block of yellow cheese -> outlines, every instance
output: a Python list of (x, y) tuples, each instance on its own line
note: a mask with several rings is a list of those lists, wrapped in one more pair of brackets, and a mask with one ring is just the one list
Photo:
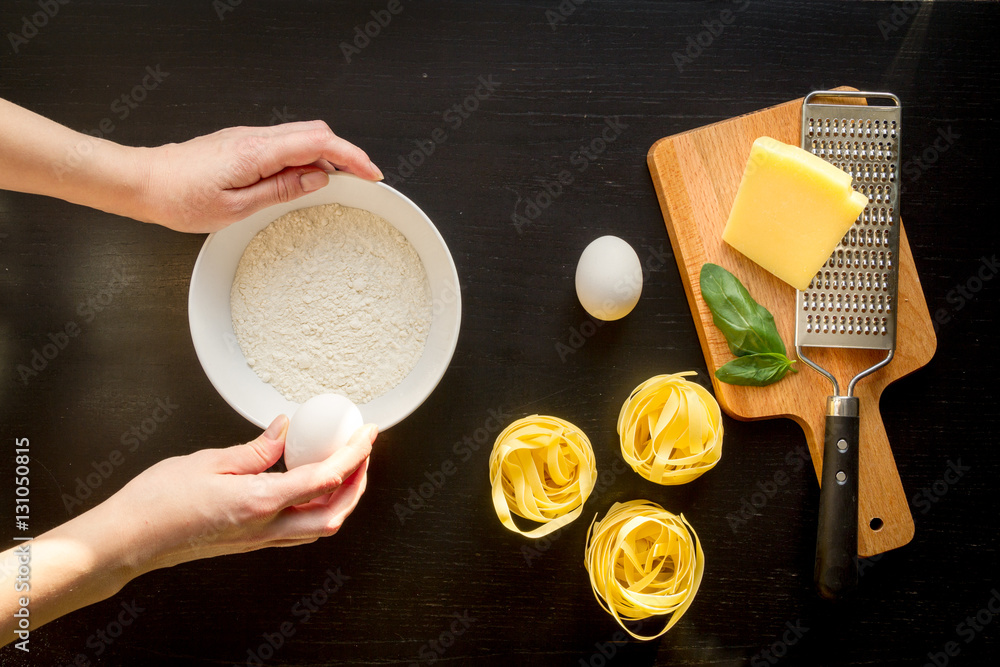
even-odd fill
[(833, 165), (801, 148), (783, 143), (769, 137), (760, 137), (755, 141), (723, 234), (725, 242), (781, 279), (800, 290), (805, 290), (868, 203), (867, 196), (853, 190), (851, 176)]

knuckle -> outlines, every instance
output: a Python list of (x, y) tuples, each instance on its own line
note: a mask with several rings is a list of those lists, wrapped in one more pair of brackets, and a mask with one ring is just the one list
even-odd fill
[(277, 202), (285, 203), (293, 199), (295, 194), (296, 194), (290, 186), (288, 177), (277, 176), (274, 181), (275, 198)]
[(343, 485), (345, 477), (340, 471), (331, 473), (324, 487), (324, 491), (327, 493), (331, 493)]
[(308, 121), (307, 124), (311, 129), (313, 129), (326, 132), (330, 134), (334, 134), (333, 133), (330, 127), (325, 121), (320, 119), (315, 119), (317, 120)]
[(338, 533), (343, 524), (342, 520), (338, 519), (325, 525), (321, 532), (321, 537), (330, 537)]
[(335, 140), (337, 136), (324, 121), (315, 121), (316, 125), (315, 127), (309, 129), (309, 138), (311, 142), (319, 144), (325, 144)]
[(237, 140), (234, 151), (235, 155), (234, 163), (234, 167), (241, 175), (257, 173), (257, 167), (261, 162), (267, 149), (267, 138), (258, 136), (254, 134), (247, 134), (242, 136)]
[(254, 467), (266, 467), (270, 461), (266, 449), (266, 444), (260, 439), (258, 439), (245, 444), (248, 449), (250, 458), (252, 457)]
[(241, 132), (236, 141), (236, 148), (237, 152), (245, 154), (252, 154), (260, 151), (261, 146), (265, 144), (265, 138), (251, 132)]

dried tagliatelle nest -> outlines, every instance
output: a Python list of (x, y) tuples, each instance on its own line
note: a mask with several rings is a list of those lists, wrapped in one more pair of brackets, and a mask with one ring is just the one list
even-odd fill
[(723, 431), (720, 407), (714, 397), (701, 385), (686, 380), (685, 376), (696, 375), (694, 371), (655, 376), (636, 387), (623, 405), (619, 416), (617, 429), (619, 433), (623, 458), (641, 476), (651, 481), (665, 485), (683, 484), (696, 478), (715, 466), (721, 458)]
[[(533, 415), (513, 422), (498, 436), (491, 454), (489, 464), (493, 503), (501, 523), (510, 530), (532, 538), (544, 536), (568, 524), (581, 515), (583, 505), (595, 486), (597, 475), (594, 453), (589, 438), (578, 428), (567, 421), (551, 416)], [(520, 517), (544, 524), (531, 530), (523, 531), (513, 522), (512, 513)]]
[[(615, 503), (601, 522), (595, 519), (588, 532), (584, 564), (589, 574), (595, 596), (603, 608), (610, 613), (631, 636), (641, 640), (653, 639), (662, 635), (677, 623), (692, 603), (702, 580), (704, 569), (704, 554), (697, 534), (683, 516), (672, 514), (656, 504), (646, 500), (635, 500), (623, 503)], [(634, 621), (670, 614), (663, 629), (656, 634), (645, 636), (637, 634), (625, 625), (625, 621)]]

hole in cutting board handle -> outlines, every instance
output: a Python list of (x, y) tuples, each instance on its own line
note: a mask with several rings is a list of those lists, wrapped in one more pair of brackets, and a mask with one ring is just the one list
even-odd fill
[(877, 531), (881, 530), (884, 524), (883, 520), (879, 517), (875, 517), (870, 521), (869, 525), (872, 531)]

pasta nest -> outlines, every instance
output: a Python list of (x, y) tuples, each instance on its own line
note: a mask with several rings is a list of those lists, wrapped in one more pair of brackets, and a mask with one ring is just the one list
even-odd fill
[[(515, 421), (499, 434), (492, 450), (489, 465), (493, 504), (501, 523), (510, 530), (529, 537), (542, 537), (575, 520), (582, 513), (582, 506), (594, 488), (597, 476), (595, 458), (590, 441), (580, 429), (567, 421), (551, 416), (533, 415)], [(513, 521), (511, 513), (526, 519), (544, 524), (532, 530), (522, 531)]]
[(685, 376), (696, 375), (694, 371), (656, 376), (637, 386), (622, 406), (617, 425), (623, 457), (633, 470), (646, 479), (664, 485), (684, 484), (698, 477), (715, 466), (721, 458), (723, 434), (723, 427), (719, 405), (713, 396), (701, 385), (686, 380)]
[[(692, 603), (702, 580), (704, 569), (704, 554), (697, 534), (682, 515), (675, 515), (648, 500), (635, 500), (623, 503), (615, 503), (601, 522), (595, 519), (588, 531), (584, 565), (589, 575), (593, 591), (598, 601), (632, 637), (642, 640), (653, 639), (662, 635), (677, 623)], [(654, 635), (643, 636), (626, 627), (625, 621), (634, 621), (671, 614), (664, 628)]]

